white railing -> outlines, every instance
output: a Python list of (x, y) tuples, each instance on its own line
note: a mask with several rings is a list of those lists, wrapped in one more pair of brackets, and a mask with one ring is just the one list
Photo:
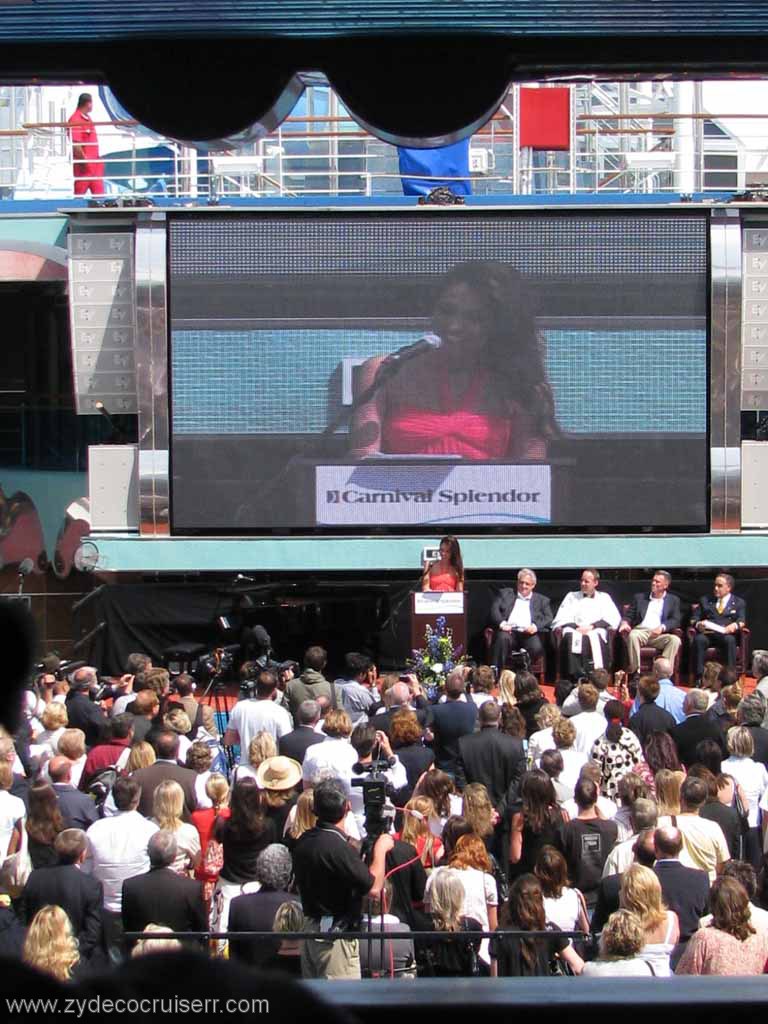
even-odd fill
[[(577, 116), (570, 153), (533, 153), (518, 149), (513, 117), (499, 114), (472, 138), (472, 183), (475, 194), (537, 194), (686, 192), (743, 189), (763, 176), (768, 184), (768, 117), (733, 113), (719, 118), (717, 124), (739, 125), (738, 133), (705, 134), (714, 123), (705, 115), (646, 113), (615, 114), (607, 113)], [(224, 201), (229, 197), (385, 195), (402, 194), (396, 149), (351, 125), (348, 118), (325, 116), (289, 118), (275, 133), (243, 151), (206, 155), (176, 141), (145, 136), (133, 122), (97, 123), (103, 164), (106, 197), (150, 198), (159, 203), (165, 197)], [(66, 123), (28, 123), (13, 131), (0, 131), (0, 197), (20, 200), (73, 197), (73, 161)]]

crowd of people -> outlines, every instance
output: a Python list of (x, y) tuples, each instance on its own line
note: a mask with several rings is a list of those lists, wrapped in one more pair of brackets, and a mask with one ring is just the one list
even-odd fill
[(123, 677), (108, 687), (86, 666), (63, 678), (52, 662), (24, 696), (22, 729), (0, 736), (0, 950), (64, 980), (161, 949), (188, 947), (301, 978), (516, 976), (567, 974), (597, 977), (764, 973), (768, 959), (768, 872), (764, 853), (768, 820), (768, 736), (765, 688), (768, 660), (761, 651), (754, 660), (759, 686), (747, 695), (733, 669), (707, 664), (701, 687), (685, 691), (673, 685), (670, 661), (660, 656), (630, 695), (626, 682), (599, 668), (577, 682), (558, 681), (552, 702), (527, 670), (496, 675), (489, 665), (461, 666), (448, 675), (441, 698), (430, 702), (413, 674), (379, 674), (369, 656), (350, 652), (341, 679), (329, 679), (326, 651), (311, 645), (299, 664), (252, 661), (241, 666), (241, 695), (226, 722), (194, 694), (194, 679), (153, 666), (147, 655), (131, 654)]

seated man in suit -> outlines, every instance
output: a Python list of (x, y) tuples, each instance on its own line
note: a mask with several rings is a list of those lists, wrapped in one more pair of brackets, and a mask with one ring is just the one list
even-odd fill
[[(739, 632), (746, 625), (746, 604), (744, 600), (732, 593), (735, 583), (733, 576), (723, 573), (714, 578), (714, 597), (702, 596), (698, 608), (693, 611), (692, 622), (697, 630), (693, 642), (694, 672), (698, 686), (703, 672), (707, 647), (715, 647), (724, 654), (727, 667), (732, 668), (736, 665), (736, 652)], [(712, 626), (722, 627), (721, 631), (712, 629)]]
[(645, 646), (653, 647), (674, 665), (681, 643), (681, 638), (671, 632), (681, 627), (681, 611), (679, 598), (667, 591), (672, 581), (670, 573), (664, 570), (657, 570), (651, 579), (650, 594), (640, 593), (634, 595), (631, 607), (619, 627), (619, 632), (624, 635), (628, 653), (628, 673), (635, 677), (640, 671), (640, 647)]
[(493, 661), (499, 672), (503, 670), (510, 654), (525, 649), (532, 661), (543, 653), (543, 647), (540, 634), (551, 627), (553, 617), (549, 598), (534, 592), (537, 582), (536, 574), (530, 569), (524, 568), (517, 573), (517, 588), (503, 588), (491, 609), (491, 623), (497, 631), (493, 653)]
[(582, 571), (579, 591), (568, 592), (562, 602), (552, 624), (554, 629), (563, 628), (563, 644), (566, 660), (566, 674), (574, 680), (587, 675), (594, 668), (604, 668), (608, 650), (607, 629), (618, 629), (621, 619), (618, 609), (609, 594), (598, 591), (600, 575), (597, 569), (591, 568)]

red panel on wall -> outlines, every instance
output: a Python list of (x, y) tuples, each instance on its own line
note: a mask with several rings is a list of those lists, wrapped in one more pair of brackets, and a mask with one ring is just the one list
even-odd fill
[(520, 88), (520, 146), (541, 150), (570, 150), (570, 88)]

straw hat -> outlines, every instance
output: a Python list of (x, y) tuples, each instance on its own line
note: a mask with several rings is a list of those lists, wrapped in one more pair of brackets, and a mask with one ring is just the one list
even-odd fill
[(274, 756), (264, 760), (259, 766), (256, 772), (256, 782), (260, 788), (280, 791), (292, 789), (297, 786), (302, 777), (302, 767), (296, 760), (282, 756)]

